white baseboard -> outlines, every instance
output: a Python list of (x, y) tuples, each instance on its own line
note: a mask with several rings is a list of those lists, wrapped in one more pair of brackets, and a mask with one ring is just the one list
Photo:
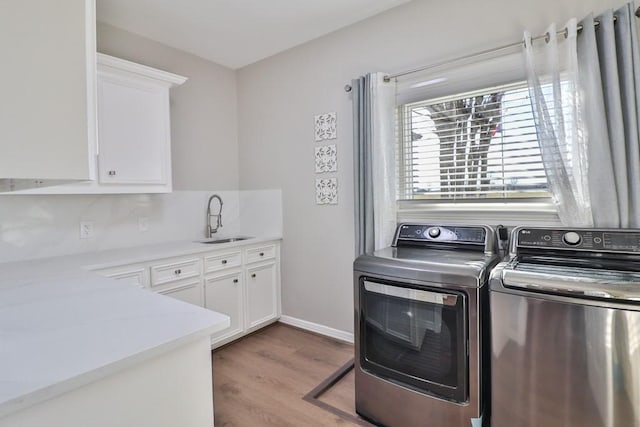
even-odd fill
[(316, 333), (334, 338), (338, 340), (354, 344), (354, 338), (353, 333), (348, 332), (336, 329), (323, 325), (292, 317), (290, 316), (282, 315), (279, 320), (280, 322)]

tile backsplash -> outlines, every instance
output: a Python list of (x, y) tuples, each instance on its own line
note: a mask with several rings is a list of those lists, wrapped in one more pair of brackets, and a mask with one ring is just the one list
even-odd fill
[[(222, 227), (216, 235), (222, 237), (236, 235), (282, 236), (282, 207), (281, 190), (234, 191), (213, 191), (180, 191), (168, 194), (108, 195), (62, 195), (42, 196), (6, 195), (0, 196), (0, 262), (36, 258), (181, 240), (195, 240), (205, 238), (206, 226), (206, 207), (209, 196), (219, 194), (223, 200)], [(93, 222), (94, 238), (80, 239), (80, 221)], [(218, 201), (214, 201), (213, 210), (217, 212)]]

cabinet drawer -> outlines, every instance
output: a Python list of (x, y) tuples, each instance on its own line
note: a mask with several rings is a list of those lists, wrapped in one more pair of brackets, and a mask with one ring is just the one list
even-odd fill
[(228, 253), (205, 256), (204, 261), (204, 270), (205, 274), (208, 273), (239, 266), (242, 264), (241, 254), (240, 250), (235, 252), (228, 252)]
[(264, 260), (271, 259), (275, 258), (276, 254), (276, 246), (277, 245), (273, 244), (252, 248), (246, 250), (246, 263), (251, 263)]
[(186, 278), (197, 277), (200, 275), (200, 263), (199, 259), (189, 259), (169, 263), (156, 265), (151, 267), (151, 286), (156, 286)]
[(192, 282), (187, 282), (159, 291), (158, 293), (189, 303), (200, 306), (202, 306), (202, 288), (200, 279)]
[(123, 267), (119, 268), (116, 268), (96, 271), (101, 275), (108, 278), (111, 278), (118, 281), (125, 282), (138, 287), (143, 288), (149, 287), (149, 276), (147, 268), (141, 267)]

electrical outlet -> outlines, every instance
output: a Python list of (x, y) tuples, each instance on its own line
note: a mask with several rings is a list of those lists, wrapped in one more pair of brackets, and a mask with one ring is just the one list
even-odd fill
[(139, 232), (147, 232), (149, 228), (149, 221), (147, 217), (139, 217), (138, 220)]
[(94, 236), (94, 222), (92, 221), (81, 221), (80, 224), (80, 238), (83, 239), (93, 238)]

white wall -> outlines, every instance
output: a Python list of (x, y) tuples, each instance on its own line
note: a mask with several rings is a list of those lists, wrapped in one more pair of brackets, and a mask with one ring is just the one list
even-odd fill
[[(528, 2), (497, 0), (463, 0), (445, 1), (416, 0), (334, 33), (241, 69), (238, 73), (240, 184), (241, 188), (283, 188), (284, 239), (282, 249), (282, 276), (283, 314), (347, 331), (353, 331), (352, 263), (354, 256), (352, 136), (351, 99), (342, 88), (353, 78), (371, 71), (395, 72), (510, 43), (521, 39), (524, 29), (540, 34), (553, 21), (563, 24), (571, 15), (580, 18), (589, 12), (620, 5), (621, 0), (541, 0)], [(316, 206), (314, 197), (313, 149), (313, 119), (314, 115), (335, 110), (338, 115), (338, 158), (339, 206)]]
[(175, 190), (205, 190), (211, 188), (226, 190), (238, 190), (238, 163), (236, 75), (235, 71), (193, 55), (108, 25), (99, 22), (97, 28), (98, 51), (110, 55), (182, 75), (190, 79), (184, 84), (171, 90), (171, 117), (173, 184)]

